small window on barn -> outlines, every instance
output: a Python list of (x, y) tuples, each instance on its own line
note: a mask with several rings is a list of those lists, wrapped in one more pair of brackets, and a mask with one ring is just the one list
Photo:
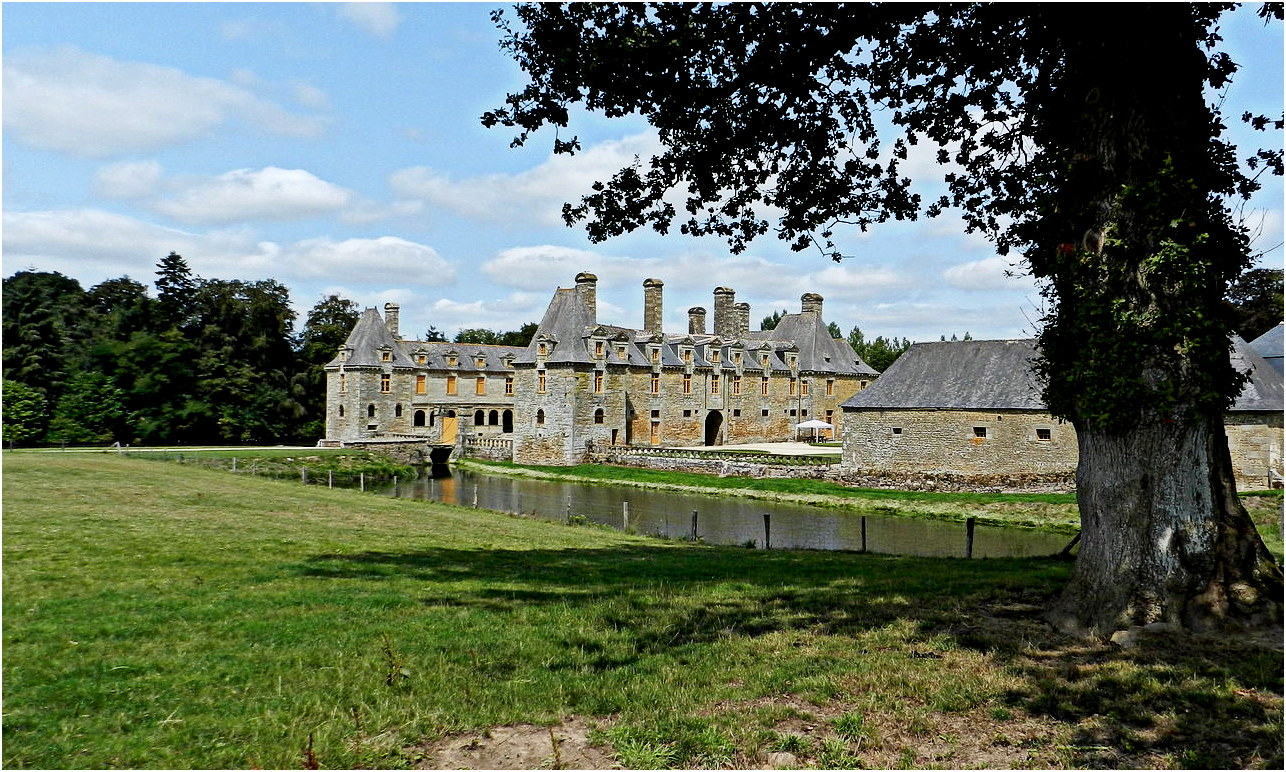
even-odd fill
[(604, 424), (605, 416), (603, 408), (599, 408), (595, 410), (593, 419), (595, 424)]
[(545, 413), (543, 409), (537, 411), (535, 422), (535, 426), (543, 426), (545, 422)]
[(891, 430), (893, 436), (901, 436), (904, 430), (900, 427), (893, 427)]
[(1038, 428), (1036, 431), (1037, 440), (1044, 441), (1048, 441), (1052, 439), (1052, 430), (1047, 428)]
[(974, 438), (981, 439), (987, 439), (987, 428), (984, 426), (974, 426), (973, 429), (973, 434)]
[(653, 419), (660, 419), (660, 410), (656, 409), (650, 410), (650, 417)]
[(373, 418), (376, 414), (376, 408), (374, 404), (368, 404), (367, 414), (368, 418)]
[(734, 409), (733, 412), (733, 417), (740, 417), (741, 415), (741, 410), (739, 409)]
[(403, 409), (401, 404), (395, 404), (395, 417), (402, 418)]
[(683, 411), (683, 417), (691, 417), (693, 412), (689, 409)]
[(765, 418), (769, 416), (769, 410), (767, 409), (762, 409), (761, 412), (761, 417)]
[(344, 417), (345, 411), (345, 409), (343, 405), (339, 405), (338, 408), (338, 416), (340, 417)]

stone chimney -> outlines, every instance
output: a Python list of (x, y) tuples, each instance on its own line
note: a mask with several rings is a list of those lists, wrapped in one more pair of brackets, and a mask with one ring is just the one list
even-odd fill
[(717, 287), (714, 291), (714, 305), (713, 334), (723, 337), (736, 337), (735, 331), (737, 324), (734, 307), (735, 291), (729, 288), (723, 287)]
[(399, 339), (399, 305), (391, 302), (386, 302), (384, 306), (385, 323), (388, 330), (395, 340)]
[(596, 324), (596, 292), (597, 276), (583, 271), (575, 277), (577, 295), (588, 310), (590, 324)]
[(744, 336), (749, 332), (750, 316), (750, 304), (745, 302), (734, 304), (736, 324), (736, 336)]
[(648, 278), (643, 281), (644, 295), (644, 331), (651, 333), (657, 333), (662, 332), (663, 326), (662, 300), (664, 281), (654, 278)]
[(689, 334), (705, 334), (706, 317), (707, 311), (702, 307), (693, 307), (688, 310), (689, 330)]
[(801, 298), (801, 313), (815, 313), (820, 319), (822, 315), (823, 297), (815, 293), (805, 293)]

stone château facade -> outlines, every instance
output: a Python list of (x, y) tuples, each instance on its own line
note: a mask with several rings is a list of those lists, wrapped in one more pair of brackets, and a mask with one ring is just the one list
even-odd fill
[(709, 445), (792, 439), (796, 424), (815, 417), (836, 425), (840, 404), (879, 376), (844, 341), (832, 338), (822, 317), (823, 297), (805, 293), (799, 314), (787, 314), (773, 331), (749, 331), (750, 305), (736, 302), (734, 290), (721, 287), (714, 290), (712, 329), (707, 333), (705, 308), (690, 308), (687, 333), (665, 332), (662, 328), (663, 281), (645, 280), (643, 326), (640, 330), (598, 323), (595, 276), (582, 272), (571, 289), (558, 289), (527, 348), (402, 341), (397, 330), (398, 307), (387, 303), (383, 320), (376, 309), (367, 309), (335, 359), (327, 365), (327, 444), (385, 438), (416, 437), (440, 444), (453, 444), (462, 432), (511, 438), (515, 462), (537, 464), (573, 464), (583, 462), (593, 444), (664, 446)]

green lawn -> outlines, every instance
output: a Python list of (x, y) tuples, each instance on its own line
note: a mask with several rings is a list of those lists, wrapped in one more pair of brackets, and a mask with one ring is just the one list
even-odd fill
[(800, 766), (1127, 766), (1281, 767), (1281, 654), (1224, 643), (1163, 642), (1130, 651), (1055, 636), (1039, 620), (1037, 608), (1058, 590), (1069, 565), (1049, 560), (949, 560), (722, 548), (676, 543), (464, 509), (112, 456), (20, 453), (4, 455), (4, 765), (9, 768), (198, 767), (399, 767), (416, 763), (415, 744), (459, 731), (519, 723), (554, 724), (578, 716), (598, 727), (593, 737), (627, 766), (757, 766), (773, 752), (791, 752)]

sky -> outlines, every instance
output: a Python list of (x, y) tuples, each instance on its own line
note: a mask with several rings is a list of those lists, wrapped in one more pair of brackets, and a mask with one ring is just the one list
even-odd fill
[[(520, 69), (500, 49), (490, 14), (501, 3), (5, 3), (3, 7), (3, 275), (23, 270), (58, 271), (89, 286), (125, 275), (151, 286), (157, 261), (175, 250), (203, 278), (280, 281), (301, 318), (321, 298), (336, 293), (365, 307), (399, 303), (403, 337), (419, 337), (431, 326), (451, 337), (465, 327), (506, 331), (540, 319), (556, 287), (570, 287), (582, 270), (597, 274), (599, 322), (642, 328), (642, 281), (662, 279), (666, 330), (684, 332), (690, 306), (712, 307), (713, 288), (727, 286), (751, 306), (752, 328), (773, 311), (797, 312), (806, 291), (825, 297), (824, 319), (865, 334), (925, 341), (969, 333), (976, 339), (1030, 337), (1042, 312), (1042, 297), (1031, 279), (981, 237), (965, 235), (957, 216), (835, 232), (843, 263), (763, 237), (737, 256), (721, 240), (639, 231), (596, 244), (561, 221), (561, 205), (659, 145), (645, 121), (576, 114), (572, 128), (586, 150), (571, 158), (552, 155), (553, 132), (541, 131), (520, 148), (511, 148), (512, 130), (482, 128), (479, 117), (526, 83)], [(1283, 25), (1265, 28), (1248, 7), (1225, 20), (1226, 47), (1245, 69), (1221, 98), (1230, 123), (1245, 110), (1279, 116), (1283, 102)], [(1266, 266), (1282, 265), (1282, 184), (1273, 177), (1246, 209)], [(1232, 137), (1252, 150), (1261, 139), (1236, 125)]]

